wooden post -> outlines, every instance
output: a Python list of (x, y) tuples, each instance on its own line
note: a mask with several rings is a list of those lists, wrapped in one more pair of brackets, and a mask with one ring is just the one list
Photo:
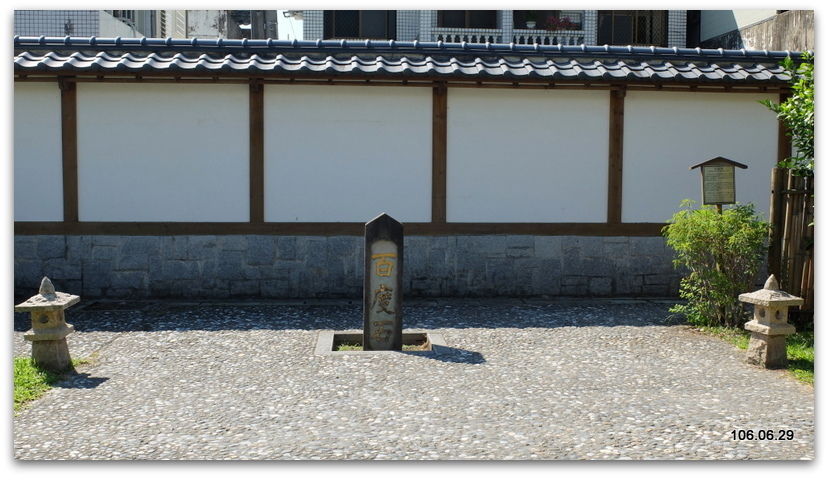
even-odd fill
[(433, 87), (432, 116), (432, 223), (445, 223), (447, 219), (447, 185), (446, 181), (447, 157), (447, 90), (445, 82), (440, 82)]
[(63, 191), (64, 222), (79, 222), (78, 168), (78, 137), (77, 114), (77, 90), (76, 83), (69, 78), (60, 77), (58, 85), (61, 91), (61, 119), (62, 143)]
[(250, 185), (249, 189), (250, 199), (250, 223), (264, 223), (264, 86), (261, 81), (251, 80), (249, 87), (249, 160), (250, 168), (249, 177)]
[(388, 215), (384, 213), (365, 225), (365, 265), (363, 314), (364, 318), (363, 337), (363, 350), (402, 350), (403, 240), (404, 236), (403, 225)]
[(624, 128), (624, 112), (626, 89), (610, 91), (610, 117), (609, 140), (608, 188), (607, 223), (622, 223), (623, 173), (623, 150)]
[(783, 206), (784, 196), (783, 194), (785, 174), (785, 170), (780, 168), (774, 168), (772, 171), (771, 186), (770, 213), (770, 218), (771, 229), (769, 233), (768, 266), (770, 274), (782, 279), (781, 269), (782, 255), (782, 238), (784, 230), (784, 211)]

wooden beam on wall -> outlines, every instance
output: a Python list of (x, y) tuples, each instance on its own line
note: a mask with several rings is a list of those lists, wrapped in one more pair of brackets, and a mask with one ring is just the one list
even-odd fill
[(78, 187), (78, 162), (77, 95), (76, 83), (61, 79), (57, 82), (61, 92), (62, 171), (63, 177), (63, 213), (65, 222), (79, 222)]
[(623, 168), (624, 109), (625, 89), (610, 91), (609, 155), (607, 223), (621, 223), (622, 219)]
[(250, 223), (264, 223), (264, 87), (261, 82), (253, 80), (250, 84), (249, 101), (249, 115), (250, 181)]
[[(262, 235), (299, 236), (360, 236), (364, 234), (364, 223), (293, 223), (263, 223), (237, 222), (231, 223), (177, 222), (14, 222), (14, 235), (102, 235), (147, 236), (204, 235)], [(415, 223), (405, 222), (406, 236), (496, 235), (580, 236), (660, 236), (664, 223), (621, 223), (617, 224), (597, 223)]]
[(432, 215), (431, 219), (433, 223), (445, 223), (447, 219), (447, 201), (446, 197), (447, 193), (446, 173), (447, 167), (447, 89), (445, 83), (439, 83), (433, 89), (432, 149)]

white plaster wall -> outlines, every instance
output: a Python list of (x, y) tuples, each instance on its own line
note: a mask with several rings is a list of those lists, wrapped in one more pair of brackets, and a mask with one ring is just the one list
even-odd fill
[(778, 124), (775, 115), (756, 101), (769, 98), (765, 95), (745, 93), (732, 94), (718, 93), (646, 92), (629, 91), (625, 101), (625, 124), (623, 190), (623, 222), (667, 222), (678, 209), (682, 200), (689, 199), (702, 203), (701, 175), (698, 169), (688, 170), (692, 166), (719, 156), (748, 165), (748, 170), (736, 169), (736, 200), (741, 203), (753, 202), (757, 210), (768, 218), (771, 170), (776, 163)]
[(605, 222), (607, 216), (609, 101), (609, 92), (482, 89), (449, 89), (448, 94), (447, 202), (447, 221), (456, 222)]
[(249, 108), (247, 85), (101, 84), (80, 83), (78, 87), (78, 150), (79, 212), (81, 221), (136, 221), (229, 222), (249, 220)]
[(63, 221), (63, 214), (62, 144), (60, 91), (57, 83), (52, 82), (42, 83), (14, 83), (13, 121), (14, 161), (14, 221)]
[(384, 212), (403, 222), (428, 222), (431, 215), (431, 127), (432, 93), (430, 88), (282, 85), (265, 87), (265, 220), (272, 222), (366, 222)]

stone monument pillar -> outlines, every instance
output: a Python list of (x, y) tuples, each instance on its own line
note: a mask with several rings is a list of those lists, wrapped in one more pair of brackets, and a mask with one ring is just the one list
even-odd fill
[(39, 290), (39, 294), (14, 307), (15, 312), (31, 312), (32, 329), (24, 334), (24, 339), (32, 342), (32, 357), (38, 366), (47, 370), (58, 373), (65, 371), (70, 367), (71, 363), (66, 337), (74, 331), (74, 326), (65, 322), (64, 310), (80, 301), (78, 296), (55, 291), (53, 284), (48, 278), (44, 276)]
[(795, 333), (795, 327), (787, 322), (788, 318), (788, 306), (804, 304), (804, 299), (792, 295), (780, 290), (777, 279), (772, 274), (766, 282), (763, 289), (750, 293), (744, 293), (739, 296), (740, 301), (754, 304), (754, 318), (745, 324), (745, 329), (751, 331), (751, 336), (748, 348), (746, 361), (767, 368), (787, 368), (786, 335)]
[(386, 214), (382, 214), (365, 225), (365, 268), (363, 313), (364, 317), (363, 338), (363, 350), (402, 350), (402, 293), (403, 249), (403, 225)]

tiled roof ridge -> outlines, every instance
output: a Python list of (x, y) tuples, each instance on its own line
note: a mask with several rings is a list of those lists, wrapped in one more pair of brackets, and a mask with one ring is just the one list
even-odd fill
[(262, 39), (206, 39), (200, 38), (184, 39), (164, 38), (80, 37), (14, 36), (14, 46), (15, 50), (68, 49), (83, 50), (94, 49), (99, 51), (114, 50), (145, 50), (177, 52), (206, 52), (213, 51), (247, 53), (291, 53), (308, 52), (334, 54), (352, 54), (369, 53), (384, 54), (395, 53), (457, 55), (545, 56), (550, 57), (563, 56), (621, 58), (637, 58), (660, 59), (672, 58), (688, 61), (693, 59), (727, 61), (764, 61), (777, 62), (789, 56), (798, 60), (804, 52), (789, 51), (704, 49), (698, 48), (624, 46), (552, 45), (501, 43), (461, 43), (379, 40), (321, 40), (309, 41)]

